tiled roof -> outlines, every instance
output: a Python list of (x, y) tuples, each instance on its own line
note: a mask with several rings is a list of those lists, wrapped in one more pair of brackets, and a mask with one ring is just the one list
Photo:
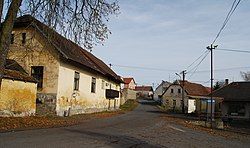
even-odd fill
[[(184, 81), (184, 88), (188, 95), (199, 96), (205, 96), (209, 94), (209, 93), (208, 89), (204, 86), (200, 84), (188, 82), (189, 81)], [(179, 81), (180, 84), (183, 88), (183, 81)]]
[(152, 86), (136, 86), (135, 89), (135, 91), (153, 91), (153, 90)]
[(37, 80), (33, 78), (34, 77), (28, 75), (25, 71), (16, 61), (7, 59), (6, 62), (5, 67), (4, 74), (3, 78), (8, 79), (18, 80), (22, 81), (31, 82), (35, 82), (36, 84)]
[(249, 81), (247, 82), (234, 82), (227, 85), (213, 92), (213, 96), (217, 97), (221, 97), (224, 98), (224, 101), (250, 101), (250, 83)]
[(129, 84), (133, 79), (134, 78), (123, 78), (124, 84)]
[(77, 65), (83, 66), (89, 70), (97, 72), (112, 80), (116, 82), (122, 82), (121, 78), (102, 61), (86, 50), (82, 48), (78, 45), (62, 36), (58, 33), (30, 15), (25, 15), (18, 18), (17, 19), (14, 25), (14, 28), (22, 27), (26, 27), (30, 26), (34, 28), (46, 39), (47, 39), (48, 43), (55, 47), (60, 56), (66, 60), (66, 62), (70, 63), (74, 65), (79, 66)]

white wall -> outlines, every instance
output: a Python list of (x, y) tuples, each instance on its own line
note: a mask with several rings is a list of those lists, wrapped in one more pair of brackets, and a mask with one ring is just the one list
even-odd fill
[[(120, 87), (119, 84), (112, 82), (109, 81), (105, 78), (100, 75), (91, 73), (88, 72), (83, 70), (76, 67), (67, 65), (68, 64), (61, 63), (59, 67), (58, 87), (57, 98), (57, 104), (56, 111), (57, 109), (57, 114), (62, 116), (64, 112), (64, 111), (68, 111), (70, 108), (70, 114), (88, 113), (101, 111), (109, 109), (108, 108), (110, 103), (110, 107), (114, 107), (114, 105), (119, 108), (120, 102), (120, 98), (116, 98), (115, 101), (113, 100), (106, 99), (105, 94), (105, 89), (109, 89), (110, 85), (105, 85), (111, 83), (111, 86), (112, 89), (120, 91)], [(75, 71), (80, 72), (79, 89), (78, 91), (73, 90), (74, 84), (74, 77)], [(94, 93), (91, 92), (91, 87), (92, 77), (96, 78), (96, 92)], [(103, 79), (105, 81), (104, 88), (102, 88), (102, 83)]]

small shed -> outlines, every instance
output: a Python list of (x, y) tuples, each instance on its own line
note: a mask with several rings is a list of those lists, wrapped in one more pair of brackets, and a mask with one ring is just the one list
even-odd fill
[(17, 62), (13, 60), (7, 60), (5, 67), (4, 74), (1, 85), (0, 92), (0, 116), (27, 116), (34, 115), (36, 110), (36, 100), (37, 86), (37, 82), (33, 77), (29, 76)]

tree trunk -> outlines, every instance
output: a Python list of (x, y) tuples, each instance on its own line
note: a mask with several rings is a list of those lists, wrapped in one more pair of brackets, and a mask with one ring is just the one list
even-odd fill
[(2, 17), (3, 9), (4, 4), (4, 0), (0, 0), (0, 27), (1, 29), (1, 25), (2, 21), (1, 22), (2, 18), (1, 20)]
[(6, 61), (7, 55), (9, 49), (11, 33), (13, 28), (14, 22), (17, 16), (18, 11), (20, 6), (22, 2), (22, 0), (12, 0), (11, 4), (10, 5), (4, 21), (2, 24), (1, 28), (0, 41), (0, 90), (1, 88), (1, 84), (4, 72), (5, 67), (4, 66)]

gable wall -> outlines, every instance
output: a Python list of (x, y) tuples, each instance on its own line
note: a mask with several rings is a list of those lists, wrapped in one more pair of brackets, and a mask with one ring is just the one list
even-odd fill
[[(34, 31), (33, 29), (29, 28), (24, 28), (22, 29), (15, 29), (11, 32), (15, 34), (15, 38), (14, 42), (15, 43), (10, 46), (10, 50), (8, 54), (8, 58), (16, 60), (26, 71), (30, 76), (31, 74), (31, 66), (44, 66), (43, 81), (43, 88), (38, 90), (38, 93), (44, 93), (55, 94), (57, 91), (58, 81), (57, 77), (58, 77), (59, 68), (58, 55), (49, 43), (42, 38), (41, 35)], [(27, 35), (26, 43), (23, 45), (21, 40), (23, 31), (24, 33), (25, 31)]]
[[(180, 111), (181, 111), (182, 107), (181, 103), (182, 97), (182, 87), (178, 85), (171, 85), (166, 91), (163, 96), (163, 104), (171, 110), (174, 107), (173, 104), (174, 101), (172, 100), (176, 100), (176, 105), (175, 110)], [(188, 105), (188, 98), (186, 92), (184, 94), (184, 105), (186, 109)], [(171, 89), (175, 90), (173, 91), (175, 92), (171, 93)], [(178, 88), (179, 89), (181, 90), (179, 94), (178, 92)]]

